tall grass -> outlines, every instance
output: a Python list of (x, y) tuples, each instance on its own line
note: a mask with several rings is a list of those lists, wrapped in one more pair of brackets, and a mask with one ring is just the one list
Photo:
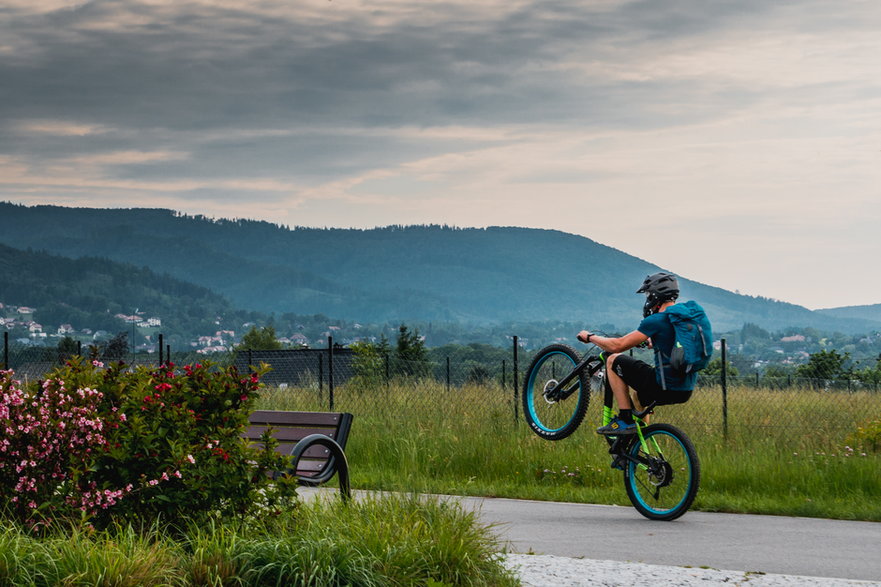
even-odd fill
[(291, 513), (245, 524), (194, 527), (184, 534), (171, 536), (160, 529), (113, 528), (99, 532), (73, 531), (40, 538), (32, 538), (13, 526), (0, 526), (0, 584), (20, 586), (247, 586), (384, 586), (437, 585), (512, 586), (517, 583), (513, 574), (502, 567), (498, 554), (502, 549), (490, 529), (477, 522), (476, 514), (448, 502), (404, 496), (388, 496), (345, 504), (337, 500), (303, 503)]
[[(521, 417), (515, 421), (513, 392), (491, 385), (448, 388), (433, 381), (402, 381), (372, 388), (341, 387), (335, 390), (335, 410), (353, 412), (355, 419), (347, 448), (354, 487), (365, 488), (617, 504), (628, 505), (620, 472), (612, 471), (606, 445), (592, 430), (598, 425), (602, 397), (594, 396), (583, 426), (570, 438), (556, 442), (543, 441), (528, 430)], [(727, 427), (723, 426), (721, 389), (711, 387), (697, 390), (688, 404), (658, 408), (653, 421), (669, 421), (685, 430), (697, 446), (702, 466), (702, 483), (694, 509), (881, 520), (881, 478), (878, 474), (881, 456), (853, 443), (853, 435), (860, 423), (881, 418), (881, 394), (862, 392), (819, 392), (807, 389), (778, 390), (730, 389), (727, 400)], [(263, 394), (261, 409), (327, 410), (327, 398), (313, 389), (277, 389)]]

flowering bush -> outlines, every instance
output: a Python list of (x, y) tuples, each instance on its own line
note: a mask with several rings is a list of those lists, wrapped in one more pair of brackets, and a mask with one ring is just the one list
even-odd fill
[(11, 371), (0, 371), (0, 423), (4, 436), (0, 444), (0, 492), (11, 513), (18, 519), (35, 521), (38, 511), (48, 514), (66, 505), (92, 510), (104, 504), (112, 504), (120, 495), (116, 492), (105, 493), (83, 492), (72, 490), (85, 478), (94, 454), (103, 451), (108, 444), (104, 434), (104, 421), (99, 414), (101, 393), (89, 387), (70, 390), (61, 379), (48, 379), (30, 390), (24, 389)]
[(187, 366), (178, 371), (172, 363), (157, 369), (129, 369), (120, 363), (107, 366), (76, 359), (49, 374), (44, 382), (23, 388), (10, 371), (0, 372), (0, 425), (6, 434), (0, 444), (0, 496), (11, 504), (10, 511), (16, 518), (36, 524), (77, 513), (103, 525), (115, 518), (160, 516), (172, 522), (183, 513), (242, 514), (255, 505), (289, 495), (291, 487), (281, 483), (268, 488), (266, 471), (283, 469), (282, 458), (272, 450), (250, 448), (240, 437), (259, 388), (259, 373), (242, 375), (233, 367), (215, 370), (210, 364)]

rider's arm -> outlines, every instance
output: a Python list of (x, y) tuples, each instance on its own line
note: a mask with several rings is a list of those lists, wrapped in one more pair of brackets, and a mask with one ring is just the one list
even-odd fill
[(603, 350), (609, 353), (618, 353), (626, 351), (646, 341), (649, 337), (645, 334), (637, 330), (635, 330), (623, 336), (612, 338), (590, 333), (587, 331), (581, 331), (577, 336), (578, 340), (595, 344)]

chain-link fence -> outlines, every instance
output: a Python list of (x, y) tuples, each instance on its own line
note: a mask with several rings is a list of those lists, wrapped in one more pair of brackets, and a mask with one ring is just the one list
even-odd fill
[(130, 353), (107, 355), (101, 347), (78, 344), (68, 350), (55, 347), (30, 345), (9, 341), (8, 336), (4, 336), (2, 352), (0, 356), (0, 368), (11, 369), (15, 372), (17, 379), (26, 382), (43, 378), (46, 374), (76, 356), (99, 360), (103, 362), (121, 361), (129, 365), (153, 366), (170, 361), (182, 365), (212, 359), (223, 364), (229, 361), (230, 357), (223, 355), (211, 357), (192, 351), (171, 353), (167, 346), (161, 357), (157, 354), (149, 353)]
[[(331, 344), (325, 349), (250, 351), (208, 356), (191, 353), (166, 353), (164, 357), (180, 365), (211, 360), (217, 364), (235, 364), (243, 372), (265, 363), (270, 369), (261, 377), (265, 385), (261, 408), (351, 412), (357, 415), (378, 414), (384, 418), (405, 417), (412, 420), (477, 411), (508, 425), (521, 425), (523, 419), (520, 397), (524, 375), (534, 353), (518, 347), (515, 341), (511, 348), (479, 351), (465, 346), (446, 353), (431, 348), (425, 361), (403, 361), (390, 354), (361, 353)], [(878, 389), (881, 377), (874, 379), (870, 371), (856, 373), (841, 366), (824, 372), (821, 364), (795, 367), (788, 372), (734, 374), (727, 360), (702, 372), (691, 400), (685, 405), (660, 407), (655, 417), (690, 429), (701, 429), (726, 435), (730, 431), (782, 428), (800, 436), (828, 437), (854, 428), (860, 423), (881, 418), (881, 393)], [(16, 371), (17, 378), (25, 380), (39, 379), (69, 356), (51, 348), (4, 345), (3, 365)], [(591, 403), (585, 426), (598, 425), (602, 396), (601, 385), (594, 381)], [(131, 355), (123, 358), (129, 364), (158, 364), (158, 355)], [(652, 351), (636, 350), (634, 355), (651, 363)]]

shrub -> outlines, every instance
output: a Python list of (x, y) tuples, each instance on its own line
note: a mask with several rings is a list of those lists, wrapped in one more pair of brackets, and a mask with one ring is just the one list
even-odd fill
[(39, 514), (44, 518), (65, 506), (78, 507), (85, 510), (112, 505), (121, 494), (116, 490), (101, 493), (77, 490), (83, 485), (88, 488), (87, 478), (94, 456), (107, 448), (108, 443), (104, 434), (105, 422), (99, 413), (102, 393), (90, 387), (68, 389), (63, 380), (50, 378), (27, 390), (15, 379), (12, 371), (0, 371), (0, 390), (2, 397), (0, 404), (0, 426), (5, 434), (0, 446), (0, 495), (7, 504), (7, 510), (16, 519), (36, 524)]
[(266, 471), (284, 469), (283, 457), (276, 454), (270, 441), (265, 449), (250, 448), (240, 437), (259, 390), (259, 373), (241, 374), (232, 366), (219, 370), (206, 363), (176, 369), (172, 363), (154, 370), (143, 367), (130, 369), (121, 363), (109, 365), (75, 359), (24, 390), (8, 370), (0, 379), (3, 391), (0, 422), (6, 433), (0, 453), (1, 496), (9, 498), (15, 518), (34, 524), (59, 516), (70, 517), (75, 512), (103, 526), (115, 518), (161, 517), (172, 523), (183, 514), (239, 515), (256, 506), (271, 505), (292, 495), (293, 483), (284, 480), (269, 487)]
[(872, 421), (868, 422), (858, 427), (855, 433), (849, 439), (851, 444), (862, 447), (866, 451), (881, 452), (881, 419)]

